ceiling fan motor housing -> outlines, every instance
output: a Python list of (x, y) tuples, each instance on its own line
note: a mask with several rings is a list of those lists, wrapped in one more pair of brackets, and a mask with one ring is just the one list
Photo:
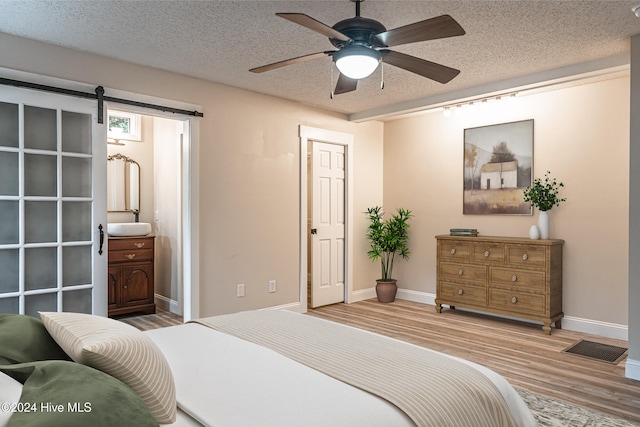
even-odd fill
[(358, 17), (359, 16), (343, 20), (335, 24), (332, 28), (350, 38), (352, 40), (346, 41), (330, 38), (330, 42), (337, 48), (341, 49), (349, 45), (359, 45), (371, 48), (378, 47), (386, 47), (376, 37), (376, 35), (386, 31), (385, 26), (373, 19)]

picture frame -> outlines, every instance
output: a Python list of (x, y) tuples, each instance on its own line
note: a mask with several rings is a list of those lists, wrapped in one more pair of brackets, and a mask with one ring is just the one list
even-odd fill
[(463, 215), (532, 215), (533, 210), (529, 203), (524, 202), (523, 190), (532, 184), (533, 161), (534, 123), (533, 119), (464, 129), (463, 188)]
[(108, 110), (108, 138), (111, 138), (115, 140), (122, 140), (141, 141), (141, 115), (139, 114), (113, 110)]

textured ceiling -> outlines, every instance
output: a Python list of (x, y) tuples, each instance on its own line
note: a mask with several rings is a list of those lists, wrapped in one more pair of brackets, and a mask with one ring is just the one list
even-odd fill
[(357, 91), (329, 98), (337, 75), (334, 71), (332, 84), (331, 59), (326, 57), (258, 74), (247, 72), (251, 68), (290, 58), (333, 48), (326, 37), (276, 16), (276, 12), (304, 13), (330, 26), (341, 20), (355, 16), (355, 4), (347, 0), (325, 1), (58, 1), (0, 0), (0, 31), (11, 34), (175, 72), (283, 98), (343, 113), (356, 114), (397, 105), (399, 109), (409, 102), (452, 92), (460, 92), (502, 81), (627, 53), (630, 47), (630, 36), (640, 33), (640, 20), (630, 11), (639, 1), (575, 1), (567, 0), (545, 1), (388, 1), (368, 0), (361, 4), (361, 15), (379, 21), (390, 29), (444, 14), (450, 14), (467, 31), (464, 36), (397, 46), (395, 50), (459, 69), (462, 74), (444, 85), (392, 66), (384, 66), (385, 89), (380, 89), (381, 74), (379, 70), (360, 83)]

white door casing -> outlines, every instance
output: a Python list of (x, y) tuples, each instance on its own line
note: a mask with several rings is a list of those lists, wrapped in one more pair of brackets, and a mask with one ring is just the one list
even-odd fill
[[(198, 249), (199, 207), (198, 189), (199, 159), (197, 154), (199, 150), (199, 128), (200, 118), (196, 117), (181, 118), (172, 113), (153, 110), (147, 108), (109, 102), (106, 107), (122, 111), (144, 115), (182, 121), (182, 131), (178, 156), (180, 175), (180, 226), (178, 232), (180, 236), (178, 263), (178, 301), (169, 300), (169, 308), (174, 307), (174, 302), (185, 322), (199, 317), (199, 253)], [(145, 96), (120, 90), (110, 89), (109, 91), (113, 96), (158, 105), (163, 105), (189, 111), (201, 111), (201, 106), (160, 98)]]
[(312, 262), (311, 271), (311, 307), (317, 307), (344, 301), (345, 258), (345, 190), (345, 147), (341, 145), (312, 141), (312, 202), (311, 229), (312, 251), (311, 258)]
[(300, 269), (299, 279), (300, 301), (300, 312), (306, 312), (308, 303), (308, 284), (309, 280), (308, 273), (308, 242), (309, 224), (308, 199), (311, 195), (312, 190), (307, 188), (308, 178), (307, 166), (309, 146), (309, 141), (316, 141), (343, 146), (345, 150), (345, 158), (344, 213), (345, 217), (344, 224), (345, 231), (344, 252), (344, 301), (348, 303), (352, 300), (353, 278), (353, 180), (351, 175), (353, 170), (353, 135), (302, 125), (299, 127), (300, 145), (300, 223), (300, 257), (299, 261)]

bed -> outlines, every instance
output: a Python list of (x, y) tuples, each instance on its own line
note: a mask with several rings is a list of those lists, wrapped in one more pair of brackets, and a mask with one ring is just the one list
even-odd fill
[[(42, 321), (26, 316), (0, 315), (0, 415), (0, 425), (89, 425), (238, 426), (303, 426), (308, 427), (399, 426), (536, 426), (536, 421), (518, 394), (503, 377), (482, 366), (421, 347), (336, 323), (292, 312), (267, 310), (245, 312), (202, 319), (182, 325), (141, 332), (130, 326), (112, 319), (74, 313), (41, 313)], [(37, 404), (38, 413), (28, 412), (29, 404)], [(80, 384), (67, 384), (70, 378), (77, 378)]]

